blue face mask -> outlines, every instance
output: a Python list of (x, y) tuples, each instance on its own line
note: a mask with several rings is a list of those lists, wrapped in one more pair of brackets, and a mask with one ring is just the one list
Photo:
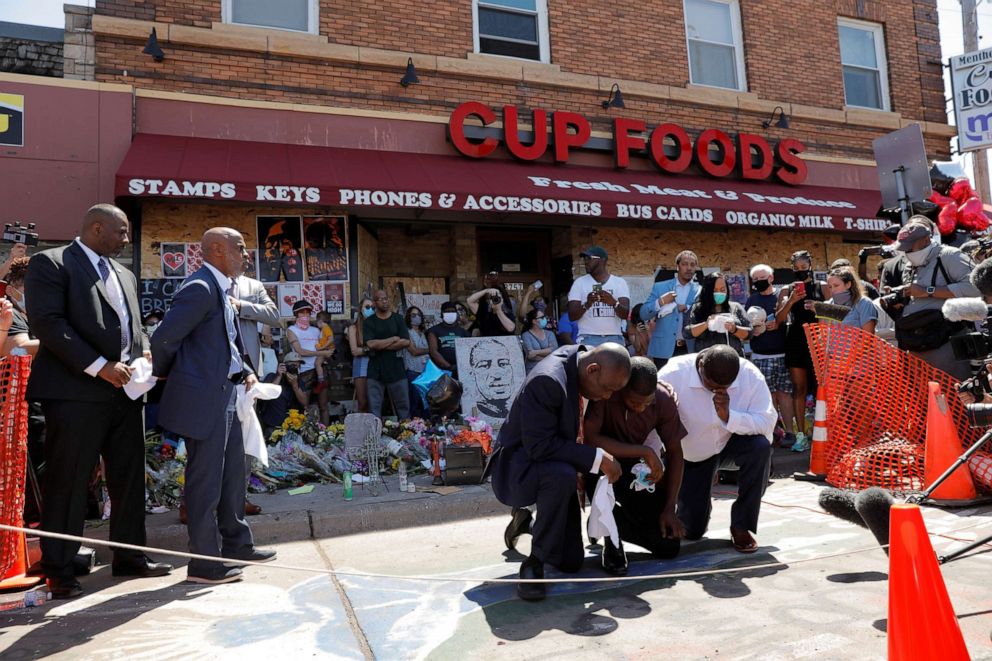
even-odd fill
[(370, 307), (364, 307), (362, 310), (362, 314), (364, 318), (367, 318), (371, 317), (374, 313), (374, 308)]
[(546, 318), (542, 318), (538, 320), (538, 324), (541, 329), (542, 329), (546, 328), (547, 324), (547, 320)]
[(713, 297), (715, 303), (721, 305), (727, 301), (728, 296), (726, 292), (714, 292)]

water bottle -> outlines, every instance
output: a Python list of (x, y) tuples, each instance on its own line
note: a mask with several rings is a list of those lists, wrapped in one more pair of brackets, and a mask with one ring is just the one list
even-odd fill
[(24, 606), (29, 607), (33, 607), (43, 605), (50, 597), (50, 595), (45, 588), (36, 588), (25, 593), (23, 600)]
[(351, 471), (345, 471), (343, 474), (344, 494), (344, 498), (346, 501), (350, 501), (353, 499), (352, 476)]
[(406, 492), (408, 487), (407, 472), (406, 462), (401, 461), (399, 465), (398, 471), (399, 487), (400, 492)]

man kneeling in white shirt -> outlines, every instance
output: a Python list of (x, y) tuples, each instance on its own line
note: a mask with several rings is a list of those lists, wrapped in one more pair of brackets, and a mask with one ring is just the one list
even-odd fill
[(735, 550), (750, 554), (758, 549), (751, 531), (756, 533), (761, 501), (770, 471), (771, 443), (776, 417), (770, 393), (763, 376), (752, 363), (740, 359), (737, 353), (727, 345), (716, 345), (699, 353), (674, 357), (659, 371), (658, 380), (668, 382), (677, 393), (679, 416), (687, 432), (682, 442), (684, 457), (684, 473), (678, 501), (678, 516), (685, 527), (687, 539), (700, 539), (707, 530), (712, 510), (711, 492), (716, 470), (723, 468), (738, 467), (738, 495), (731, 509), (731, 534)]

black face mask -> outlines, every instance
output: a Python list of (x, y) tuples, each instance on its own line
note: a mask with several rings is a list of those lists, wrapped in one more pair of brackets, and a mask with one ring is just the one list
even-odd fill
[(764, 291), (769, 287), (770, 281), (766, 279), (762, 279), (758, 280), (752, 280), (752, 288), (756, 293), (760, 293)]
[(808, 280), (811, 274), (811, 270), (794, 270), (794, 274), (797, 281), (804, 281)]

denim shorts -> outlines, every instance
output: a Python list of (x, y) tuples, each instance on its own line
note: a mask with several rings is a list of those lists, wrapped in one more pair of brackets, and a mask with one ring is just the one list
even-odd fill
[(367, 377), (369, 358), (365, 355), (360, 357), (354, 357), (352, 367), (352, 378), (363, 378)]

